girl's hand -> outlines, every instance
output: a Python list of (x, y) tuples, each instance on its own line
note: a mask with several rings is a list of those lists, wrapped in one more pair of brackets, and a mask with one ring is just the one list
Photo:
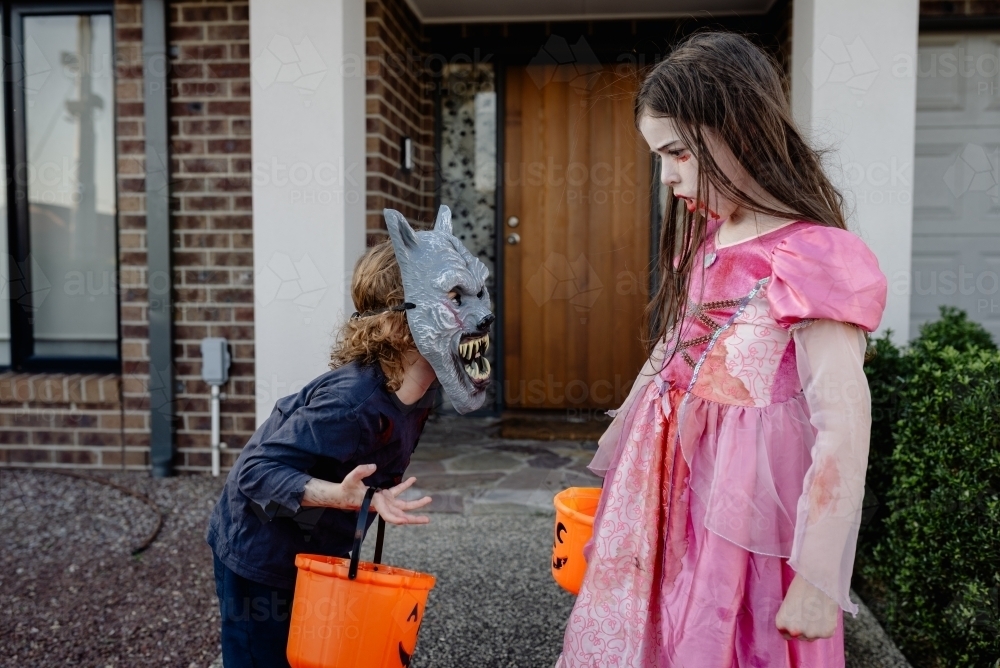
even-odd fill
[(798, 640), (811, 641), (822, 638), (831, 638), (836, 630), (839, 605), (817, 588), (797, 574), (792, 581), (776, 616), (776, 627), (786, 640)]
[[(424, 507), (432, 501), (431, 497), (427, 496), (414, 501), (403, 501), (396, 497), (415, 483), (416, 477), (411, 477), (405, 481), (391, 488), (378, 491), (372, 499), (372, 505), (376, 511), (386, 522), (397, 525), (410, 524), (429, 524), (429, 517), (411, 515), (407, 512)], [(340, 485), (340, 493), (346, 508), (359, 509), (368, 488), (362, 481), (376, 471), (376, 465), (369, 464), (357, 467), (348, 474)]]

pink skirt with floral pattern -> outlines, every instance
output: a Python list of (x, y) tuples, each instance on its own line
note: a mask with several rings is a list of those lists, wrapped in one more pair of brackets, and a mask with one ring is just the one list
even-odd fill
[[(775, 617), (794, 574), (787, 561), (794, 533), (794, 514), (814, 437), (803, 395), (764, 407), (724, 405), (651, 381), (629, 412), (625, 432), (607, 474), (588, 557), (588, 570), (566, 629), (563, 652), (556, 668), (626, 667), (633, 668), (844, 668), (842, 612), (833, 638), (811, 642), (785, 641), (775, 627)], [(770, 470), (772, 481), (757, 474)]]

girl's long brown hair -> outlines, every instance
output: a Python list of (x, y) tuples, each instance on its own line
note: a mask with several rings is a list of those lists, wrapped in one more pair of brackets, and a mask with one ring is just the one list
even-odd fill
[[(846, 230), (842, 196), (822, 171), (822, 152), (808, 146), (794, 123), (775, 61), (743, 36), (725, 32), (703, 32), (688, 37), (646, 76), (637, 93), (634, 110), (636, 125), (645, 116), (671, 119), (687, 149), (696, 157), (699, 166), (697, 201), (706, 203), (710, 183), (719, 195), (747, 210), (783, 218), (805, 220)], [(679, 341), (680, 327), (673, 328), (684, 316), (696, 253), (707, 235), (707, 221), (700, 209), (690, 214), (683, 201), (671, 197), (663, 219), (657, 264), (659, 283), (646, 312), (652, 346), (676, 329), (674, 336)], [(771, 199), (770, 203), (756, 201), (733, 185), (713, 158), (706, 144), (706, 129), (728, 146), (740, 164)]]

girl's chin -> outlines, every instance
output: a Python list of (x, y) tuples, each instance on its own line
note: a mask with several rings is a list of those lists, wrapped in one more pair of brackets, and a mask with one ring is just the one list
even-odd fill
[(678, 196), (679, 198), (683, 200), (689, 213), (693, 213), (697, 210), (706, 212), (710, 218), (716, 219), (720, 217), (718, 213), (710, 208), (701, 203), (698, 203), (693, 200), (686, 197)]
[(689, 213), (693, 213), (697, 210), (706, 212), (709, 218), (713, 219), (717, 219), (720, 217), (718, 213), (712, 209), (703, 205), (697, 205), (693, 202), (689, 200), (685, 200), (686, 206)]

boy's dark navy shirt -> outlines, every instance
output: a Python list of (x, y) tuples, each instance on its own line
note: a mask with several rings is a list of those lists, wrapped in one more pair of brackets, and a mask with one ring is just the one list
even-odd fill
[(400, 483), (433, 403), (435, 392), (430, 389), (418, 403), (407, 406), (385, 388), (385, 377), (380, 366), (352, 363), (321, 375), (296, 394), (278, 400), (272, 412), (247, 443), (230, 473), (210, 519), (207, 541), (221, 561), (234, 572), (250, 580), (277, 588), (293, 589), (296, 572), (294, 560), (298, 552), (346, 557), (352, 548), (357, 516), (356, 511), (300, 506), (305, 485), (312, 477), (338, 483), (358, 465), (376, 463), (377, 471), (364, 480), (367, 485), (383, 488)]

